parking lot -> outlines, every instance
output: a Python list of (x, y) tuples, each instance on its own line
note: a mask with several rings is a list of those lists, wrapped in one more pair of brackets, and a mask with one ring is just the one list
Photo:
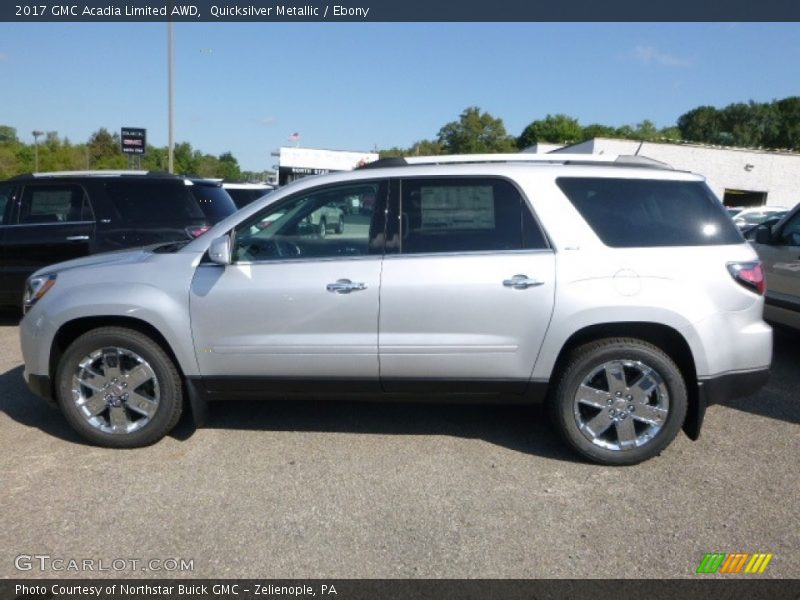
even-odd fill
[[(6, 314), (0, 323), (0, 577), (127, 576), (396, 578), (691, 577), (706, 552), (767, 552), (775, 555), (762, 577), (800, 578), (800, 536), (798, 456), (800, 449), (800, 334), (777, 331), (772, 379), (758, 395), (710, 408), (701, 440), (692, 442), (682, 435), (659, 457), (634, 468), (606, 468), (585, 463), (572, 454), (552, 432), (540, 407), (335, 403), (234, 403), (212, 406), (208, 427), (195, 431), (185, 419), (173, 435), (152, 447), (133, 451), (97, 449), (81, 442), (58, 413), (28, 392), (23, 381), (16, 319)], [(192, 572), (141, 572), (141, 567), (95, 573), (16, 568), (19, 555), (45, 555), (61, 560), (192, 560)]]

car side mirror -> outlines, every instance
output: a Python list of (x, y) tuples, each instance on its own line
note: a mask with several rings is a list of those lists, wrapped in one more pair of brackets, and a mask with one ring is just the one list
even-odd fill
[(211, 261), (217, 264), (224, 265), (230, 265), (232, 260), (231, 253), (231, 239), (230, 235), (227, 235), (214, 239), (211, 243), (208, 250), (208, 254)]
[(772, 244), (772, 237), (771, 226), (761, 225), (756, 228), (755, 235), (755, 242), (759, 244)]

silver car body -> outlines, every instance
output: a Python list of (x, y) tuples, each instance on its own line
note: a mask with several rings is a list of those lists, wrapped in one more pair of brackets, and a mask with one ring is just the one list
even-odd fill
[[(736, 283), (725, 268), (726, 263), (758, 260), (748, 243), (697, 247), (613, 248), (604, 244), (554, 182), (567, 168), (571, 176), (703, 181), (703, 177), (685, 172), (626, 167), (497, 163), (477, 163), (373, 169), (301, 179), (240, 210), (176, 252), (158, 253), (143, 249), (91, 257), (49, 267), (40, 273), (57, 274), (58, 282), (28, 313), (20, 325), (26, 379), (53, 377), (54, 340), (65, 327), (82, 319), (120, 318), (142, 321), (162, 336), (184, 377), (208, 379), (211, 393), (232, 378), (253, 382), (240, 391), (256, 396), (268, 380), (348, 380), (365, 383), (364, 390), (410, 391), (409, 381), (423, 382), (423, 391), (462, 382), (456, 391), (480, 390), (486, 382), (500, 382), (506, 391), (523, 393), (529, 385), (550, 381), (563, 348), (574, 336), (608, 324), (667, 327), (688, 346), (697, 384), (731, 375), (766, 372), (771, 362), (772, 331), (762, 319), (764, 298)], [(330, 184), (393, 179), (399, 177), (498, 177), (512, 182), (522, 193), (547, 236), (548, 249), (404, 255), (400, 254), (252, 261), (222, 265), (203, 259), (211, 243), (266, 207), (305, 191)], [(344, 280), (363, 284), (357, 293), (330, 293), (328, 286)], [(517, 275), (534, 282), (522, 290), (507, 283)]]

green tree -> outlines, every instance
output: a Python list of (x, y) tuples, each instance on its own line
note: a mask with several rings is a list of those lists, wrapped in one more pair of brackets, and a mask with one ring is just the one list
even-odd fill
[(89, 169), (124, 169), (127, 165), (127, 161), (121, 151), (119, 136), (115, 134), (113, 136), (106, 128), (101, 128), (92, 135), (87, 144), (88, 147)]
[(231, 152), (225, 152), (218, 157), (218, 165), (216, 173), (216, 177), (220, 177), (229, 182), (239, 181), (241, 177), (241, 171), (237, 159), (233, 156)]
[(677, 125), (683, 139), (690, 141), (709, 143), (719, 143), (723, 129), (722, 116), (718, 110), (712, 106), (700, 106), (685, 113), (678, 118)]
[(788, 97), (774, 103), (777, 111), (779, 122), (779, 127), (776, 136), (771, 142), (772, 147), (794, 149), (800, 149), (800, 97), (796, 96), (792, 97)]
[(487, 112), (481, 112), (478, 107), (469, 107), (462, 112), (458, 120), (446, 124), (439, 131), (437, 140), (446, 154), (465, 154), (511, 152), (516, 151), (516, 145), (513, 137), (507, 134), (502, 119), (493, 117)]
[(175, 173), (187, 175), (196, 175), (199, 169), (198, 158), (193, 151), (191, 145), (187, 142), (183, 142), (175, 145), (174, 150), (174, 169)]
[(583, 128), (582, 133), (580, 137), (581, 141), (587, 140), (600, 137), (607, 138), (617, 138), (617, 130), (613, 127), (594, 123)]
[(578, 142), (584, 140), (584, 130), (576, 119), (563, 114), (552, 115), (548, 114), (545, 119), (532, 121), (523, 131), (517, 140), (517, 145), (520, 150), (538, 143), (548, 143), (565, 144)]

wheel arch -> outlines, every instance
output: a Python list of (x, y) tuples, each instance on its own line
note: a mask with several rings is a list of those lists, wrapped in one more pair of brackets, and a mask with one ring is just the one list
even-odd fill
[(55, 375), (58, 364), (66, 349), (80, 336), (94, 329), (111, 326), (124, 327), (138, 332), (147, 336), (160, 346), (173, 362), (181, 377), (185, 379), (184, 370), (173, 349), (163, 335), (156, 327), (144, 320), (133, 317), (112, 315), (114, 316), (93, 316), (79, 317), (66, 322), (61, 325), (54, 336), (50, 351), (48, 370), (51, 381), (55, 381)]
[[(684, 432), (693, 440), (698, 439), (706, 406), (700, 395), (696, 367), (695, 358), (688, 341), (679, 331), (665, 324), (649, 322), (616, 322), (590, 325), (576, 331), (567, 339), (557, 357), (552, 371), (551, 380), (564, 370), (573, 351), (581, 345), (604, 338), (615, 337), (637, 338), (650, 343), (661, 349), (676, 363), (685, 381), (688, 397), (687, 413), (683, 426)], [(548, 386), (551, 393), (554, 386)]]

